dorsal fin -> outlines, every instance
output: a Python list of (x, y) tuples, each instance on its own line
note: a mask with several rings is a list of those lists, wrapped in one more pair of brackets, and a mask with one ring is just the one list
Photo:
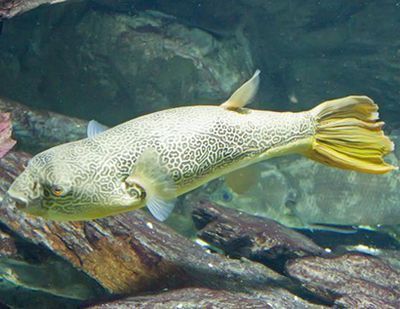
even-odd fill
[(260, 70), (257, 69), (252, 77), (247, 81), (232, 94), (230, 98), (220, 106), (230, 110), (237, 110), (245, 106), (250, 103), (255, 96), (257, 92), (259, 84), (260, 78), (259, 79)]
[(89, 138), (93, 137), (102, 132), (108, 129), (108, 127), (100, 123), (95, 120), (91, 120), (88, 122), (87, 131), (87, 137)]

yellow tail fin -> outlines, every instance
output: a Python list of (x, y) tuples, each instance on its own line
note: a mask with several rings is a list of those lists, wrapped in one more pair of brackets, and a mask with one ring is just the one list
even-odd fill
[(343, 98), (324, 102), (313, 109), (311, 111), (317, 123), (315, 135), (312, 139), (311, 148), (307, 150), (304, 154), (311, 159), (327, 165), (347, 169), (368, 173), (377, 174), (382, 174), (398, 168), (385, 162), (382, 157), (394, 150), (394, 145), (382, 130), (384, 123), (378, 120), (378, 106), (369, 98), (365, 96), (350, 96)]

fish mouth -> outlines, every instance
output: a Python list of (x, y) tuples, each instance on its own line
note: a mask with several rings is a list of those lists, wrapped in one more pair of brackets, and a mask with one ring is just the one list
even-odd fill
[(5, 207), (14, 207), (20, 211), (21, 211), (26, 214), (30, 214), (31, 215), (44, 217), (46, 215), (46, 211), (42, 209), (41, 204), (40, 199), (35, 200), (31, 200), (27, 198), (8, 193), (7, 193), (4, 199), (3, 200), (2, 205)]
[(25, 210), (27, 209), (27, 205), (28, 205), (27, 201), (21, 200), (16, 200), (15, 203), (16, 208), (19, 210)]
[(28, 200), (27, 198), (15, 195), (11, 194), (13, 193), (8, 192), (5, 197), (3, 201), (3, 205), (7, 206), (12, 205), (14, 205), (17, 209), (22, 210), (26, 209), (28, 206), (29, 201)]
[(41, 201), (40, 197), (39, 199), (31, 199), (25, 196), (19, 194), (15, 194), (15, 193), (9, 190), (6, 194), (3, 200), (2, 205), (8, 207), (14, 207), (18, 209), (19, 210), (26, 212), (30, 212), (37, 208), (40, 208)]

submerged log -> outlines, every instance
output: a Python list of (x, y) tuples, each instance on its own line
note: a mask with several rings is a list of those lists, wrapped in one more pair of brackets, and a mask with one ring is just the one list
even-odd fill
[(13, 233), (0, 230), (0, 300), (4, 303), (17, 308), (52, 308), (61, 306), (64, 308), (76, 308), (79, 304), (88, 299), (94, 299), (103, 297), (107, 293), (96, 282), (83, 273), (74, 268), (63, 260), (44, 249), (30, 244), (21, 239)]
[(232, 292), (221, 290), (214, 290), (203, 288), (184, 288), (152, 295), (133, 297), (108, 303), (100, 304), (88, 308), (93, 309), (114, 309), (140, 308), (144, 309), (149, 308), (225, 308), (283, 308), (324, 308), (324, 306), (315, 305), (304, 301), (300, 298), (293, 298), (286, 290), (277, 288), (260, 291), (254, 291), (250, 293)]
[(198, 236), (205, 241), (223, 250), (229, 255), (235, 257), (244, 257), (267, 264), (269, 264), (273, 261), (283, 261), (289, 258), (310, 255), (320, 255), (324, 253), (324, 250), (307, 237), (272, 220), (265, 218), (258, 217), (243, 213), (208, 202), (202, 201), (197, 204), (193, 211), (193, 219), (197, 228), (200, 229)]
[(400, 308), (400, 272), (396, 270), (378, 258), (357, 253), (349, 253), (338, 257), (333, 258), (311, 257), (306, 257), (293, 260), (287, 263), (286, 268), (288, 274), (302, 282), (304, 286), (317, 294), (335, 302), (336, 304), (351, 308)]
[(65, 116), (54, 112), (36, 110), (14, 101), (0, 97), (0, 113), (10, 113), (13, 131), (13, 135), (18, 142), (18, 147), (30, 152), (40, 151), (51, 147), (60, 144), (84, 138), (86, 135), (87, 121), (72, 117)]
[(128, 294), (158, 289), (176, 287), (194, 283), (211, 287), (222, 287), (237, 288), (241, 285), (260, 286), (283, 284), (288, 281), (265, 267), (251, 262), (230, 260), (215, 254), (209, 254), (199, 246), (180, 236), (167, 227), (154, 221), (151, 217), (142, 211), (84, 223), (58, 223), (30, 217), (21, 214), (16, 209), (3, 207), (0, 211), (1, 221), (15, 232), (36, 244), (43, 246), (72, 263), (76, 268), (84, 271), (110, 292), (116, 294)]

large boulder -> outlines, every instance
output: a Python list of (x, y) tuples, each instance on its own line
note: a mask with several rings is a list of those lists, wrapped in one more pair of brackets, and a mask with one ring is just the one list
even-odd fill
[[(393, 1), (380, 2), (376, 1), (331, 1), (322, 4), (316, 0), (307, 2), (290, 0), (278, 1), (252, 0), (228, 1), (218, 1), (208, 0), (196, 1), (176, 0), (172, 6), (168, 1), (157, 0), (153, 1), (136, 1), (143, 7), (160, 10), (181, 18), (187, 22), (206, 29), (220, 36), (239, 35), (246, 37), (249, 42), (254, 60), (263, 73), (259, 103), (259, 107), (281, 110), (300, 110), (312, 107), (316, 104), (327, 99), (353, 94), (366, 94), (375, 99), (381, 107), (382, 115), (392, 125), (400, 127), (399, 115), (400, 111), (399, 99), (400, 77), (398, 73), (400, 60), (399, 48), (400, 44), (397, 30), (400, 25), (398, 14), (398, 4)], [(111, 2), (106, 0), (97, 0), (101, 2)]]
[(220, 39), (204, 30), (180, 23), (175, 17), (152, 11), (140, 12), (134, 15), (96, 10), (84, 3), (73, 3), (44, 7), (10, 20), (4, 23), (0, 53), (0, 70), (2, 77), (0, 92), (3, 96), (37, 107), (44, 108), (88, 119), (95, 118), (108, 124), (115, 124), (142, 114), (180, 105), (216, 101), (221, 102), (252, 73), (253, 68), (252, 61), (246, 41), (232, 37)]

